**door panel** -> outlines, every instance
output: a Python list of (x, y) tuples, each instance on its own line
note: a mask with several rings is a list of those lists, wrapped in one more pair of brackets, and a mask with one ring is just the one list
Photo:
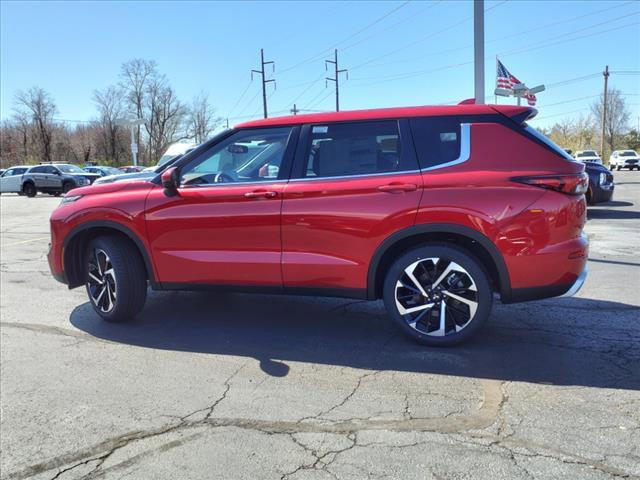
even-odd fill
[(283, 257), (283, 279), (285, 287), (305, 287), (366, 290), (369, 262), (377, 247), (389, 236), (399, 229), (413, 225), (422, 192), (422, 176), (419, 172), (354, 178), (292, 181), (285, 187), (282, 217)]
[(283, 256), (283, 279), (285, 288), (300, 288), (304, 287), (359, 291), (350, 294), (366, 292), (369, 263), (377, 247), (389, 236), (399, 229), (413, 225), (422, 193), (422, 178), (406, 121), (384, 120), (307, 125), (303, 130), (293, 170), (296, 177), (287, 184), (284, 192), (282, 220)]
[(162, 188), (152, 189), (147, 200), (146, 216), (148, 235), (160, 283), (175, 283), (232, 285), (254, 285), (282, 288), (281, 259), (281, 227), (280, 222), (282, 195), (297, 142), (298, 127), (275, 127), (238, 130), (224, 135), (200, 153), (185, 156), (177, 168), (181, 184), (176, 195), (168, 197)]
[(263, 183), (235, 185), (231, 184), (181, 188), (177, 196), (167, 197), (161, 188), (152, 189), (147, 200), (146, 217), (148, 236), (158, 277), (162, 283), (179, 283), (282, 286), (280, 263), (281, 251), (280, 226), (280, 216), (283, 182)]

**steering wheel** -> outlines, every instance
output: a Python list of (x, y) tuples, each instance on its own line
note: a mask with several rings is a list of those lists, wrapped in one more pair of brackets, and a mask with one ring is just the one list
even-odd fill
[(213, 180), (214, 183), (223, 183), (234, 182), (235, 180), (232, 176), (226, 173), (222, 172), (216, 174)]

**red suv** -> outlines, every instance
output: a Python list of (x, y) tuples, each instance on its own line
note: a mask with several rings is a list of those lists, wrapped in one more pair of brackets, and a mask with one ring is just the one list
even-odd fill
[(583, 166), (524, 122), (536, 113), (531, 108), (510, 106), (460, 105), (456, 106), (398, 108), (292, 116), (247, 122), (204, 143), (153, 180), (96, 185), (72, 191), (52, 214), (49, 261), (53, 275), (71, 288), (85, 285), (93, 308), (106, 321), (120, 321), (136, 315), (144, 305), (148, 283), (155, 290), (219, 289), (383, 300), (389, 315), (404, 332), (428, 345), (449, 345), (468, 339), (488, 319), (495, 294), (508, 303), (575, 293), (585, 280), (588, 244), (583, 230), (586, 210), (584, 194), (589, 184)]

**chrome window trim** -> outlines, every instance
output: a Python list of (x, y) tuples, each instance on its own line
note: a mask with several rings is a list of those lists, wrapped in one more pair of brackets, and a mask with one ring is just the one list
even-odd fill
[(346, 179), (369, 177), (373, 177), (405, 174), (420, 173), (420, 170), (416, 169), (417, 170), (395, 171), (366, 174), (345, 175), (341, 176), (321, 176), (315, 177), (293, 178), (288, 181), (292, 182), (315, 181), (324, 181)]
[(181, 189), (200, 188), (204, 187), (221, 186), (227, 186), (250, 185), (260, 185), (278, 183), (286, 183), (289, 181), (286, 179), (275, 179), (273, 180), (256, 181), (234, 182), (229, 182), (211, 183), (191, 185), (181, 185), (177, 188)]
[(471, 123), (461, 123), (461, 138), (460, 153), (458, 158), (454, 160), (441, 164), (421, 169), (422, 172), (445, 168), (459, 164), (463, 163), (469, 160), (470, 156), (470, 148), (471, 140), (470, 142)]

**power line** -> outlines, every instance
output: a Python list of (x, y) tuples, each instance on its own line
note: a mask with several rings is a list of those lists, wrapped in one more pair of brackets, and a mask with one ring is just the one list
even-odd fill
[[(611, 10), (635, 3), (633, 0), (606, 8), (575, 17), (566, 18), (562, 20), (556, 21), (527, 30), (522, 31), (489, 40), (484, 43), (488, 44), (493, 43), (541, 30), (561, 24), (563, 24), (598, 14)], [(473, 47), (472, 43), (467, 45), (437, 52), (432, 52), (426, 55), (422, 55), (406, 60), (398, 60), (370, 65), (372, 67), (392, 64), (414, 62), (418, 59), (422, 59), (442, 54), (465, 50)]]
[(351, 39), (375, 25), (410, 3), (411, 0), (407, 0), (400, 5), (392, 9), (383, 15), (347, 37), (334, 44), (330, 47), (313, 56), (299, 62), (290, 67), (280, 70), (280, 74), (284, 73), (304, 65), (321, 59), (333, 49), (337, 48), (341, 44)]
[[(640, 12), (635, 12), (630, 14), (626, 14), (618, 17), (601, 22), (589, 25), (585, 27), (569, 32), (558, 35), (554, 37), (548, 38), (537, 43), (526, 47), (517, 48), (513, 50), (500, 53), (501, 56), (505, 55), (509, 55), (515, 53), (519, 53), (525, 51), (529, 51), (535, 49), (540, 45), (553, 40), (575, 34), (587, 30), (607, 24), (620, 20), (635, 16), (640, 14)], [(591, 35), (596, 35), (599, 33), (597, 31)]]
[(378, 32), (363, 38), (351, 44), (341, 48), (342, 51), (344, 51), (354, 47), (370, 39), (394, 28), (403, 23), (407, 21), (416, 19), (417, 15), (436, 6), (444, 0), (437, 0), (426, 7), (397, 22)]
[[(361, 68), (381, 58), (384, 58), (395, 54), (421, 42), (459, 26), (467, 22), (473, 18), (473, 16), (468, 16), (459, 21), (452, 24), (442, 29), (419, 38), (399, 48), (389, 52), (379, 55), (375, 58), (369, 60), (352, 67), (352, 70)], [(484, 10), (487, 12), (502, 5), (509, 0), (503, 0), (503, 1)]]
[(251, 85), (251, 82), (249, 82), (244, 90), (240, 96), (228, 112), (227, 116), (229, 116), (233, 112), (240, 102), (242, 100), (249, 89)]

